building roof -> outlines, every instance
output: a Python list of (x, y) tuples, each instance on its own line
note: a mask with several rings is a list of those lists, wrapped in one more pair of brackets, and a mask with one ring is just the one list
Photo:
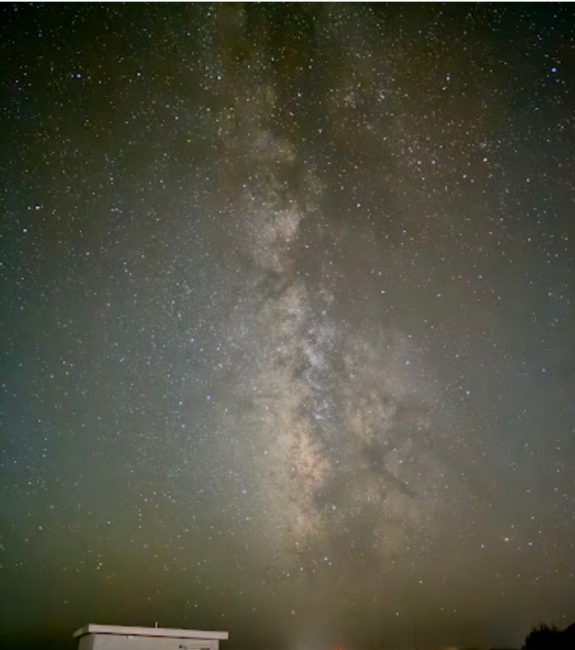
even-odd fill
[(80, 637), (87, 634), (104, 634), (128, 636), (169, 637), (192, 639), (209, 640), (227, 640), (230, 633), (221, 631), (204, 631), (184, 629), (160, 628), (156, 627), (152, 628), (124, 626), (89, 624), (80, 628), (74, 632), (74, 637)]

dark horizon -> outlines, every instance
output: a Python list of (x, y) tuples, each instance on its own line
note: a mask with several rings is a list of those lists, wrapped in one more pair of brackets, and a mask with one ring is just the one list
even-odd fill
[(544, 622), (565, 627), (575, 621), (575, 424), (574, 13), (570, 4), (262, 4), (7, 4), (0, 7), (0, 167), (2, 215), (0, 221), (0, 646), (14, 650), (73, 650), (72, 631), (88, 623), (229, 630), (221, 650), (437, 650), (450, 647), (520, 647), (532, 626)]

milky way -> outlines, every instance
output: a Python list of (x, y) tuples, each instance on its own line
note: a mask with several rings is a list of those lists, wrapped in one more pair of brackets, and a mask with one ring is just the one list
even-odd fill
[(64, 647), (73, 629), (89, 622), (230, 630), (229, 649), (298, 650), (520, 645), (532, 624), (544, 620), (564, 627), (575, 618), (573, 525), (575, 521), (575, 354), (573, 178), (573, 13), (569, 5), (154, 5), (7, 6), (2, 13), (1, 274), (2, 383), (0, 473), (0, 642), (14, 648)]

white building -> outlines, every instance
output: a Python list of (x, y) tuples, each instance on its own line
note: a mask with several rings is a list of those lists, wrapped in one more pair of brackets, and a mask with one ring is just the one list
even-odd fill
[(118, 626), (89, 624), (75, 631), (74, 637), (79, 639), (78, 650), (219, 650), (219, 641), (229, 639), (229, 632), (218, 632), (163, 628), (153, 628)]

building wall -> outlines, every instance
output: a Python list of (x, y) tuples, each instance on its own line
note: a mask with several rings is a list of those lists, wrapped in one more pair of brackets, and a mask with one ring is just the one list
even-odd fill
[(95, 635), (90, 634), (80, 637), (79, 641), (78, 650), (93, 650), (94, 642)]
[(168, 637), (150, 637), (138, 635), (94, 634), (88, 634), (81, 637), (78, 650), (219, 650), (219, 640), (205, 640)]

